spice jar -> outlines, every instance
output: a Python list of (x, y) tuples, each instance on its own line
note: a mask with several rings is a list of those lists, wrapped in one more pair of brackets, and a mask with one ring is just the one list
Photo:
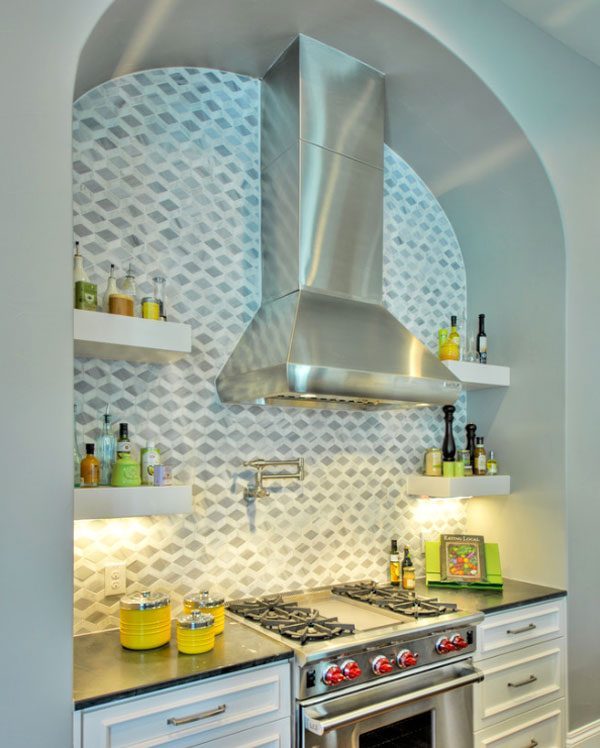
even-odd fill
[(224, 628), (225, 616), (224, 599), (217, 596), (211, 596), (207, 590), (200, 594), (193, 594), (189, 595), (184, 598), (184, 612), (189, 613), (198, 610), (204, 613), (214, 616), (215, 634), (219, 634), (223, 632)]
[(203, 613), (195, 609), (192, 613), (185, 614), (178, 618), (177, 623), (177, 644), (179, 652), (186, 654), (197, 654), (209, 651), (214, 648), (215, 640), (215, 621), (212, 615)]
[(171, 630), (171, 612), (170, 599), (167, 594), (159, 592), (152, 592), (147, 590), (122, 597), (120, 603), (120, 639), (122, 646), (129, 649), (142, 650), (157, 648), (169, 642)]
[(428, 476), (442, 476), (442, 450), (438, 448), (431, 448), (426, 451), (425, 456), (424, 474)]

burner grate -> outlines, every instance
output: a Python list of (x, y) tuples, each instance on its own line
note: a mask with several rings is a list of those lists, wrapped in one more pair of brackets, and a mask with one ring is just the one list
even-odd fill
[(458, 607), (455, 603), (440, 602), (437, 598), (429, 598), (419, 597), (413, 592), (399, 589), (391, 585), (378, 585), (374, 581), (339, 585), (332, 587), (332, 593), (382, 608), (417, 619), (424, 617), (435, 617), (448, 613), (456, 611)]
[(312, 641), (328, 640), (352, 633), (355, 629), (354, 625), (339, 622), (337, 618), (326, 618), (317, 611), (309, 608), (300, 607), (295, 603), (285, 603), (281, 595), (229, 603), (228, 608), (232, 612), (257, 623), (269, 630), (303, 644)]

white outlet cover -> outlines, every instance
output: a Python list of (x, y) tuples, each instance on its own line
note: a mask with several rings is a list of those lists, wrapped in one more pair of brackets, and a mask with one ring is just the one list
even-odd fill
[(106, 597), (125, 594), (126, 590), (126, 564), (122, 562), (116, 562), (118, 563), (107, 564), (105, 567), (105, 591), (104, 593)]

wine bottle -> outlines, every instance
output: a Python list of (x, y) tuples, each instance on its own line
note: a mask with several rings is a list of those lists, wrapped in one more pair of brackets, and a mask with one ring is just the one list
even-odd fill
[(479, 329), (477, 337), (477, 353), (478, 361), (483, 364), (487, 364), (487, 336), (485, 332), (485, 314), (479, 314)]
[(466, 427), (467, 440), (466, 443), (466, 448), (470, 453), (470, 462), (472, 469), (474, 469), (475, 461), (476, 437), (476, 432), (477, 426), (474, 424), (467, 424)]
[(391, 542), (391, 546), (389, 562), (389, 572), (391, 585), (398, 586), (400, 581), (400, 567), (398, 551), (397, 540), (392, 538)]
[(408, 546), (405, 546), (404, 551), (404, 556), (401, 567), (402, 575), (402, 587), (406, 590), (415, 590), (415, 569), (410, 554)]
[(444, 405), (443, 409), (445, 420), (445, 433), (442, 448), (442, 457), (444, 462), (451, 462), (455, 460), (456, 452), (456, 447), (453, 432), (453, 420), (455, 409), (455, 407), (451, 405)]

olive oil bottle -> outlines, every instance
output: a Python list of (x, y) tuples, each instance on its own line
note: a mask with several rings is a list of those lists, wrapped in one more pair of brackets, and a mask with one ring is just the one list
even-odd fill
[(404, 557), (401, 565), (402, 583), (402, 588), (405, 590), (414, 590), (416, 585), (415, 570), (410, 554), (409, 547), (405, 545), (404, 552)]

